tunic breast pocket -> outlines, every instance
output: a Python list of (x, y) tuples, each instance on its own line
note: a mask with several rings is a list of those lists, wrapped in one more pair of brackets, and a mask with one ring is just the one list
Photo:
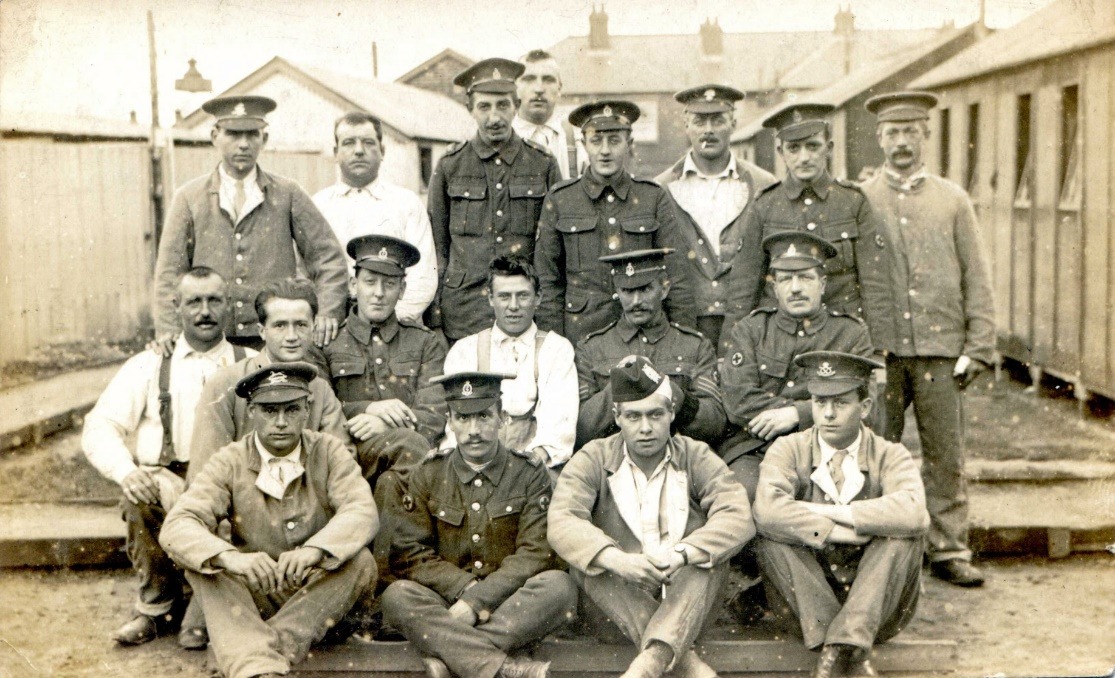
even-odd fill
[(537, 229), (537, 223), (541, 209), (542, 201), (546, 193), (546, 186), (544, 180), (531, 178), (531, 180), (513, 180), (509, 187), (511, 218), (509, 229), (511, 233), (534, 237)]
[(456, 235), (465, 235), (478, 236), (483, 233), (483, 228), (485, 201), (487, 190), (486, 181), (482, 178), (456, 178), (449, 181), (447, 188), (447, 193), (450, 200), (450, 232)]
[(408, 405), (413, 405), (416, 392), (416, 382), (420, 363), (416, 360), (401, 360), (391, 362), (390, 367), (392, 385), (401, 399), (407, 401)]
[(657, 356), (654, 361), (655, 365), (673, 380), (678, 382), (684, 389), (689, 390), (692, 386), (695, 379), (696, 364), (690, 360), (686, 360), (685, 357), (669, 356)]
[(777, 384), (777, 388), (772, 389), (776, 394), (781, 388), (782, 384), (786, 379), (789, 368), (789, 362), (778, 357), (762, 353), (757, 353), (758, 367), (761, 376), (761, 383), (765, 385), (772, 385)]
[(635, 249), (647, 249), (655, 247), (659, 224), (653, 217), (649, 216), (625, 218), (620, 223), (623, 234), (624, 249), (628, 250)]
[(337, 397), (343, 402), (367, 399), (365, 384), (366, 361), (361, 357), (345, 355), (333, 357), (329, 361), (329, 368)]
[(599, 236), (596, 217), (569, 217), (559, 218), (555, 224), (555, 228), (561, 235), (565, 252), (566, 264), (566, 273), (578, 273), (594, 266), (599, 255)]
[(526, 504), (526, 496), (517, 496), (510, 498), (494, 499), (489, 502), (488, 507), (488, 512), (493, 530), (501, 529), (501, 525), (506, 525), (512, 519), (517, 522)]
[(858, 237), (858, 223), (853, 219), (845, 219), (826, 224), (823, 228), (823, 237), (834, 245), (838, 251), (838, 255), (826, 262), (826, 272), (831, 275), (850, 271), (855, 268), (855, 259), (854, 250), (856, 241)]

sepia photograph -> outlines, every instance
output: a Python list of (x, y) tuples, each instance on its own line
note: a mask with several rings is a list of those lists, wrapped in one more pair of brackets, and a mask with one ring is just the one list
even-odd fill
[(0, 0), (0, 678), (358, 678), (1115, 677), (1115, 0), (197, 0)]

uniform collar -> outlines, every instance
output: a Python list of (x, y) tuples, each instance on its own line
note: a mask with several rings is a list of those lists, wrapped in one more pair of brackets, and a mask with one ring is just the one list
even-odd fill
[(501, 442), (493, 459), (481, 471), (475, 471), (466, 463), (460, 450), (455, 448), (451, 453), (450, 463), (461, 484), (468, 484), (479, 475), (483, 475), (494, 485), (498, 485), (507, 466), (507, 457), (509, 453)]
[(904, 177), (884, 164), (883, 169), (885, 180), (890, 187), (901, 192), (919, 192), (924, 185), (928, 175), (923, 164), (917, 171), (906, 177)]
[(522, 139), (512, 130), (510, 138), (498, 150), (481, 139), (479, 133), (471, 139), (469, 143), (474, 151), (480, 159), (486, 161), (490, 160), (498, 154), (501, 160), (509, 165), (513, 163), (523, 145)]
[(650, 343), (656, 343), (664, 337), (668, 331), (670, 326), (665, 312), (660, 309), (655, 318), (646, 326), (637, 326), (628, 321), (624, 313), (617, 322), (616, 329), (625, 343), (630, 343), (641, 331)]
[(784, 311), (780, 308), (776, 313), (776, 325), (782, 330), (790, 334), (796, 334), (799, 330), (804, 332), (809, 335), (813, 335), (820, 331), (827, 321), (828, 313), (826, 308), (823, 304), (813, 316), (802, 318), (795, 318)]
[(820, 176), (808, 182), (803, 182), (796, 179), (792, 174), (788, 173), (786, 178), (781, 185), (783, 189), (791, 199), (798, 199), (807, 188), (822, 201), (827, 199), (829, 193), (834, 180), (828, 171), (824, 171)]
[(373, 330), (378, 329), (378, 333), (384, 342), (391, 342), (398, 333), (399, 327), (396, 315), (392, 313), (385, 321), (378, 326), (374, 326), (359, 316), (355, 310), (349, 314), (346, 323), (346, 327), (352, 336), (364, 345), (368, 345), (371, 341)]
[(631, 188), (632, 180), (626, 169), (618, 171), (607, 181), (600, 181), (590, 169), (583, 174), (581, 179), (584, 190), (593, 201), (598, 200), (606, 188), (610, 188), (620, 199), (626, 201)]
[(693, 153), (691, 149), (685, 156), (682, 167), (681, 172), (682, 177), (695, 173), (698, 177), (706, 179), (717, 179), (724, 178), (739, 180), (740, 174), (734, 153), (729, 154), (729, 162), (725, 169), (714, 175), (706, 175), (701, 172), (693, 159)]

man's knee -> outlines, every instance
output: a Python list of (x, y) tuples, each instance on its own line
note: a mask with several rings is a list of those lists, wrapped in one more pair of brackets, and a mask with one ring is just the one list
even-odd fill
[(377, 579), (378, 573), (378, 568), (375, 559), (366, 547), (362, 549), (342, 567), (347, 569), (350, 568), (356, 571), (357, 586), (359, 590), (371, 589), (374, 585)]
[(530, 582), (537, 584), (547, 595), (552, 601), (554, 606), (569, 610), (575, 610), (577, 605), (578, 587), (572, 576), (561, 570), (547, 570), (531, 578)]
[(748, 453), (732, 461), (729, 466), (736, 480), (745, 488), (750, 503), (754, 503), (759, 480), (761, 457), (755, 454)]
[(395, 621), (403, 619), (407, 612), (412, 610), (414, 602), (424, 596), (429, 589), (415, 582), (408, 580), (397, 580), (389, 585), (382, 594), (381, 605), (385, 618), (390, 621)]

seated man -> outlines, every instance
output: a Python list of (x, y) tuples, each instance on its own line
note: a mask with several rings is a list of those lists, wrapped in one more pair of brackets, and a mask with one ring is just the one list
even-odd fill
[(396, 317), (397, 303), (406, 290), (406, 270), (419, 262), (419, 250), (404, 240), (382, 235), (366, 235), (347, 242), (348, 255), (355, 261), (354, 277), (350, 279), (350, 291), (357, 300), (337, 338), (324, 349), (331, 378), (357, 449), (357, 459), (375, 495), (383, 522), (374, 550), (381, 573), (387, 574), (387, 560), (398, 502), (405, 490), (406, 475), (439, 441), (445, 421), (443, 387), (430, 379), (441, 375), (446, 352), (445, 340), (439, 333)]
[[(120, 644), (133, 645), (151, 641), (167, 628), (165, 620), (181, 612), (183, 576), (156, 542), (165, 515), (185, 486), (195, 410), (203, 385), (214, 373), (255, 352), (226, 342), (223, 331), (230, 310), (226, 282), (214, 270), (198, 267), (181, 275), (172, 300), (182, 329), (171, 354), (164, 357), (149, 349), (128, 360), (102, 393), (94, 409), (86, 416), (81, 445), (89, 461), (101, 474), (119, 484), (124, 493), (123, 512), (127, 527), (126, 551), (141, 581), (134, 617), (112, 635)], [(199, 613), (183, 620), (178, 642), (186, 649), (203, 649), (207, 642)], [(134, 453), (128, 446), (128, 437), (135, 435)]]
[[(450, 350), (445, 361), (446, 373), (473, 371), (509, 373), (517, 376), (503, 381), (501, 388), (501, 406), (506, 419), (499, 433), (501, 442), (509, 448), (526, 452), (551, 469), (557, 469), (572, 456), (578, 410), (578, 388), (573, 346), (558, 333), (539, 330), (533, 320), (540, 301), (540, 283), (532, 265), (525, 259), (514, 255), (494, 258), (489, 269), (488, 300), (495, 313), (495, 326), (459, 340)], [(457, 442), (449, 430), (446, 446), (451, 447)]]
[(674, 675), (705, 678), (716, 674), (690, 649), (716, 602), (727, 572), (726, 563), (755, 533), (745, 491), (707, 445), (682, 435), (670, 435), (674, 393), (668, 377), (658, 372), (644, 357), (629, 356), (610, 372), (613, 414), (621, 433), (593, 441), (574, 455), (560, 476), (549, 512), (550, 541), (559, 556), (568, 562), (583, 590), (641, 651), (625, 673), (624, 678), (657, 678), (672, 668)]
[[(228, 444), (241, 439), (251, 428), (252, 423), (246, 402), (236, 396), (235, 389), (241, 379), (265, 366), (305, 360), (310, 349), (318, 306), (316, 295), (308, 280), (286, 279), (266, 284), (255, 300), (256, 312), (260, 319), (259, 333), (265, 347), (259, 355), (245, 359), (217, 372), (204, 386), (195, 415), (195, 430), (190, 449), (191, 461), (187, 476), (191, 481), (202, 469), (209, 457)], [(341, 404), (334, 394), (328, 381), (316, 376), (310, 383), (309, 416), (306, 428), (330, 434), (348, 445), (349, 439)], [(320, 372), (324, 366), (315, 366)]]
[(714, 346), (697, 331), (668, 321), (663, 305), (671, 289), (672, 282), (667, 276), (666, 258), (673, 250), (666, 248), (651, 250), (636, 250), (600, 257), (600, 261), (610, 267), (610, 276), (622, 310), (620, 319), (589, 335), (578, 345), (577, 358), (581, 406), (577, 427), (577, 445), (582, 447), (592, 440), (612, 435), (618, 431), (613, 410), (613, 397), (608, 384), (610, 371), (624, 356), (641, 355), (670, 377), (675, 407), (673, 431), (712, 445), (718, 442), (726, 422), (718, 381), (716, 357)]
[(868, 384), (877, 361), (847, 353), (820, 351), (800, 355), (794, 360), (804, 370), (811, 397), (815, 427), (776, 439), (762, 462), (754, 514), (761, 537), (754, 545), (773, 609), (786, 608), (800, 621), (800, 631), (808, 648), (821, 650), (813, 677), (877, 675), (869, 661), (872, 646), (896, 635), (912, 620), (919, 594), (922, 542), (929, 525), (923, 486), (916, 463), (903, 445), (889, 442), (862, 424), (871, 410)]
[(400, 578), (389, 586), (381, 598), (385, 621), (398, 628), (423, 655), (430, 678), (493, 678), (542, 678), (548, 675), (548, 664), (508, 656), (516, 649), (543, 638), (572, 618), (576, 609), (576, 587), (569, 575), (556, 569), (555, 556), (547, 542), (546, 513), (551, 491), (547, 470), (531, 455), (507, 448), (499, 442), (501, 381), (510, 375), (469, 372), (442, 376), (449, 408), (449, 424), (458, 442), (455, 448), (433, 452), (412, 474), (392, 550), (392, 566)]
[[(306, 363), (284, 363), (261, 368), (236, 383), (236, 395), (247, 400), (253, 433), (221, 449), (211, 458), (167, 516), (159, 542), (186, 571), (186, 576), (202, 606), (219, 669), (229, 678), (286, 675), (375, 581), (375, 561), (365, 547), (374, 535), (379, 522), (372, 495), (348, 449), (336, 437), (308, 430), (310, 383), (317, 375), (314, 367)], [(231, 543), (216, 536), (217, 524), (227, 518), (232, 526)]]
[(813, 424), (811, 404), (802, 369), (794, 364), (794, 357), (808, 351), (835, 350), (870, 357), (872, 351), (866, 325), (858, 319), (824, 306), (822, 300), (826, 288), (825, 261), (836, 255), (837, 249), (826, 240), (807, 232), (789, 231), (768, 236), (762, 243), (770, 259), (769, 283), (778, 302), (777, 307), (760, 307), (726, 332), (724, 362), (720, 370), (728, 419), (735, 430), (720, 447), (720, 454), (754, 501), (759, 475), (759, 465), (766, 450), (777, 437), (810, 428)]

